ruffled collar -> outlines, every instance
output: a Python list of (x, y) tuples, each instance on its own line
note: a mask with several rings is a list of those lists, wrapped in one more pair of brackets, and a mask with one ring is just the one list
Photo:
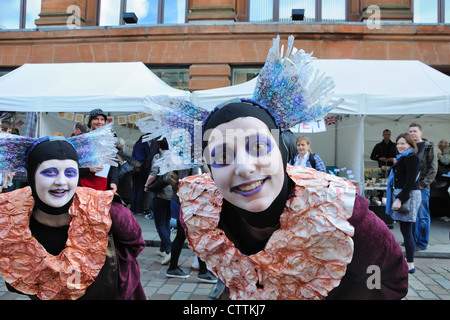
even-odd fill
[(249, 256), (242, 254), (226, 236), (224, 231), (218, 228), (223, 199), (210, 176), (206, 174), (187, 177), (180, 182), (179, 194), (181, 205), (183, 222), (185, 226), (189, 246), (229, 288), (231, 299), (321, 299), (339, 284), (353, 255), (353, 244), (352, 237), (354, 229), (347, 221), (352, 214), (356, 188), (349, 182), (337, 177), (303, 167), (295, 167), (288, 165), (287, 172), (290, 178), (295, 182), (294, 197), (287, 200), (285, 208), (280, 218), (280, 228), (273, 233), (262, 251)]
[(28, 295), (36, 295), (39, 299), (48, 300), (77, 299), (83, 295), (88, 287), (93, 283), (105, 262), (109, 231), (112, 223), (109, 212), (113, 195), (112, 191), (99, 191), (88, 188), (77, 188), (73, 203), (69, 210), (71, 220), (65, 249), (57, 256), (49, 254), (41, 244), (32, 236), (29, 225), (34, 203), (30, 186), (5, 194), (0, 194), (0, 271), (3, 275), (4, 280), (17, 290)]

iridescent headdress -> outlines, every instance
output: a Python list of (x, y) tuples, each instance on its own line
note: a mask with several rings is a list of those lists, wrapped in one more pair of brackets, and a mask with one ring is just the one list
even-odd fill
[[(333, 94), (334, 84), (333, 79), (315, 69), (311, 63), (313, 58), (302, 50), (298, 51), (294, 48), (294, 37), (289, 35), (286, 56), (280, 48), (280, 36), (273, 40), (273, 45), (269, 52), (266, 62), (258, 77), (252, 100), (263, 107), (270, 113), (277, 123), (281, 133), (300, 123), (307, 123), (325, 116), (332, 109), (342, 101), (342, 99), (331, 105), (330, 101)], [(167, 162), (160, 167), (160, 174), (173, 170), (193, 167), (202, 164), (202, 123), (208, 118), (209, 112), (186, 101), (178, 99), (159, 96), (148, 99), (147, 111), (154, 117), (140, 119), (137, 124), (141, 131), (145, 133), (150, 132), (149, 139), (160, 137), (166, 137), (172, 155), (171, 159), (176, 165)]]
[(45, 140), (60, 139), (64, 139), (74, 147), (79, 158), (79, 167), (97, 167), (105, 164), (109, 164), (113, 166), (118, 166), (115, 160), (115, 156), (117, 152), (115, 145), (117, 139), (112, 131), (112, 124), (108, 124), (103, 127), (93, 131), (66, 139), (58, 136), (52, 136), (40, 138), (31, 138), (17, 135), (0, 133), (0, 173), (10, 173), (22, 171), (26, 171), (26, 166), (28, 155), (34, 147)]

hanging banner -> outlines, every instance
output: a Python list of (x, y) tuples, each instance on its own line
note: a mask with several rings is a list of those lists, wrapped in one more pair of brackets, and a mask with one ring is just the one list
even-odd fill
[[(138, 119), (145, 118), (151, 115), (147, 113), (139, 113), (135, 114), (124, 115), (114, 116), (107, 116), (107, 123), (116, 122), (120, 125), (135, 124)], [(76, 122), (81, 122), (88, 123), (89, 115), (84, 115), (79, 113), (67, 112), (58, 112), (57, 114), (58, 118), (64, 119)]]
[(311, 123), (301, 123), (300, 125), (299, 132), (302, 133), (312, 133), (313, 131)]
[(316, 133), (321, 132), (325, 132), (326, 130), (325, 122), (323, 118), (316, 121), (311, 122), (313, 132)]
[(85, 118), (86, 117), (82, 114), (76, 114), (75, 117), (75, 122), (84, 122)]
[(314, 133), (325, 132), (326, 130), (325, 120), (323, 118), (318, 120), (307, 123), (302, 123), (291, 128), (292, 133), (293, 132), (304, 133)]

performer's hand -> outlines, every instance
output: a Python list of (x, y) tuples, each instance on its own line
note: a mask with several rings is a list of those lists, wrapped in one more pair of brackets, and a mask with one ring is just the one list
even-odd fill
[(111, 183), (110, 186), (111, 188), (114, 192), (115, 194), (117, 191), (117, 185), (115, 183)]
[(99, 172), (103, 170), (103, 166), (99, 166), (101, 167), (93, 167), (89, 168), (90, 172), (95, 173)]

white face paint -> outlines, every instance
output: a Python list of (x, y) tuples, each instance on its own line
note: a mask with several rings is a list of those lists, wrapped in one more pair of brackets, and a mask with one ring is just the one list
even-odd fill
[(78, 182), (78, 165), (74, 160), (70, 160), (49, 160), (45, 161), (37, 168), (35, 176), (35, 182), (36, 192), (40, 200), (47, 205), (56, 208), (62, 207), (70, 201), (75, 193)]
[(253, 117), (241, 117), (217, 126), (211, 133), (205, 152), (210, 165), (212, 176), (221, 195), (233, 205), (251, 212), (259, 212), (265, 210), (271, 205), (282, 189), (284, 178), (284, 171), (281, 153), (273, 135), (266, 125), (258, 119)]

